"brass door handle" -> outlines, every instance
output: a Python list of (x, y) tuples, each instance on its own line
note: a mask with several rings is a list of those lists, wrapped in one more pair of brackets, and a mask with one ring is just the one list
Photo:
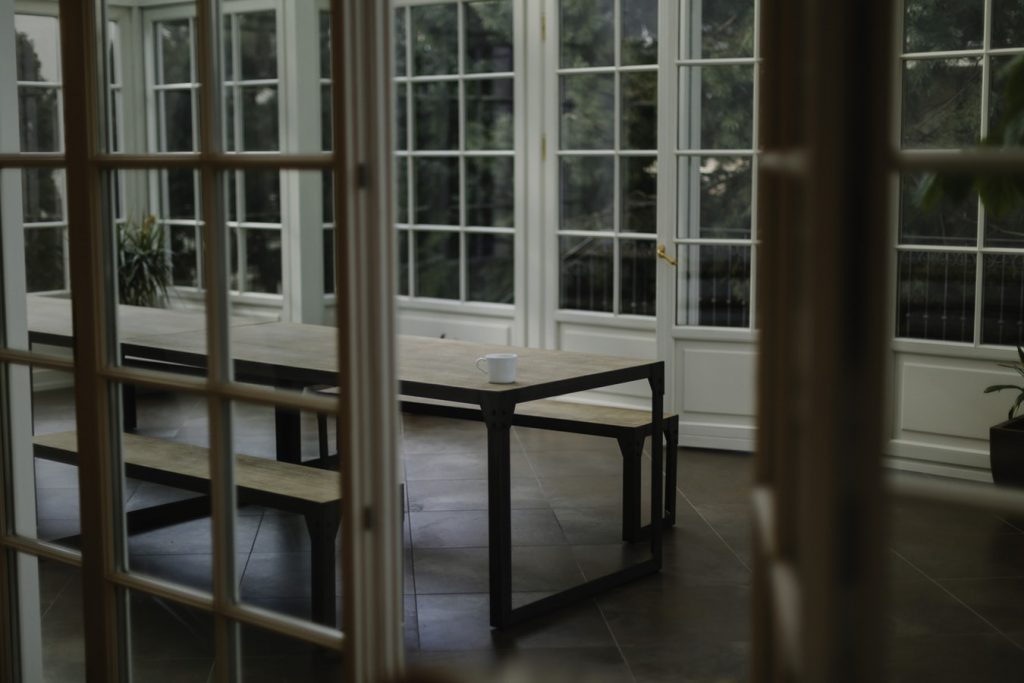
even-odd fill
[(657, 256), (662, 259), (668, 262), (673, 267), (677, 266), (677, 259), (673, 257), (668, 255), (665, 244), (660, 244), (657, 248)]

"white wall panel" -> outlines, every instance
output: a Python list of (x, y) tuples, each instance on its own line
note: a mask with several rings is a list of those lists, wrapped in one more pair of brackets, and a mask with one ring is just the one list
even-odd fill
[(898, 359), (899, 404), (897, 418), (898, 432), (914, 432), (987, 441), (989, 427), (1005, 419), (1006, 412), (1013, 399), (1011, 393), (984, 394), (985, 387), (998, 383), (1016, 383), (1020, 378), (1010, 371), (1003, 370), (990, 363), (982, 363), (952, 359), (918, 359), (902, 357)]
[[(558, 323), (558, 348), (562, 350), (602, 355), (626, 357), (644, 360), (655, 360), (657, 351), (654, 331), (641, 331), (594, 325), (580, 325), (569, 323)], [(650, 405), (650, 385), (645, 381), (635, 381), (600, 390), (574, 395), (582, 401), (639, 408)]]
[(679, 363), (681, 384), (678, 394), (681, 398), (679, 408), (682, 413), (695, 413), (752, 417), (755, 409), (756, 354), (748, 349), (729, 350), (719, 347), (681, 347)]
[(398, 334), (434, 337), (442, 337), (488, 344), (501, 345), (511, 345), (513, 323), (512, 319), (493, 318), (477, 315), (461, 315), (448, 313), (401, 310), (398, 313)]

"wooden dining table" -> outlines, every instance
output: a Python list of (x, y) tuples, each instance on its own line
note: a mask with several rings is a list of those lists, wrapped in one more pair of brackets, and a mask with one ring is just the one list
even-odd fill
[[(512, 562), (510, 445), (512, 418), (518, 404), (638, 380), (646, 380), (651, 390), (652, 434), (662, 434), (664, 363), (555, 350), (500, 346), (445, 339), (399, 336), (397, 356), (400, 393), (404, 395), (480, 406), (487, 432), (487, 458), (490, 622), (500, 629), (639, 577), (660, 571), (662, 556), (662, 486), (651, 486), (650, 558), (533, 602), (512, 608)], [(230, 320), (230, 352), (237, 380), (294, 390), (338, 383), (337, 329), (330, 326), (285, 322), (267, 322), (241, 317)], [(121, 354), (126, 363), (156, 363), (201, 371), (206, 365), (205, 322), (201, 313), (121, 306), (119, 312)], [(29, 332), (31, 342), (70, 344), (70, 311), (62, 324), (58, 308), (49, 303), (42, 307), (29, 306)], [(299, 463), (301, 438), (299, 414), (289, 409), (276, 410), (277, 459)], [(493, 384), (474, 366), (477, 358), (496, 351), (518, 354), (517, 380), (511, 384)], [(651, 439), (651, 482), (661, 482), (663, 457), (662, 439)]]

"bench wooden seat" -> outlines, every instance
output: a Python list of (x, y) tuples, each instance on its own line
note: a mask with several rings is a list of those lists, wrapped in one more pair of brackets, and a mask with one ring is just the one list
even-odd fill
[[(341, 482), (339, 472), (240, 454), (235, 455), (235, 482), (239, 503), (260, 505), (303, 515), (310, 535), (312, 610), (314, 621), (335, 626), (335, 541), (340, 521)], [(209, 495), (210, 483), (208, 448), (134, 434), (122, 434), (122, 454), (126, 477), (161, 484)], [(34, 456), (73, 465), (77, 464), (77, 432), (70, 431), (34, 436)], [(179, 517), (156, 520), (153, 526), (164, 526), (182, 521)], [(206, 498), (205, 511), (209, 509)]]

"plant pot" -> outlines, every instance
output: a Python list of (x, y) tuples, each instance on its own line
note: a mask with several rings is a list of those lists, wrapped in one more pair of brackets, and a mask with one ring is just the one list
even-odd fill
[(1024, 487), (1024, 416), (1020, 416), (991, 427), (990, 432), (990, 457), (991, 473), (996, 484), (1001, 485)]

